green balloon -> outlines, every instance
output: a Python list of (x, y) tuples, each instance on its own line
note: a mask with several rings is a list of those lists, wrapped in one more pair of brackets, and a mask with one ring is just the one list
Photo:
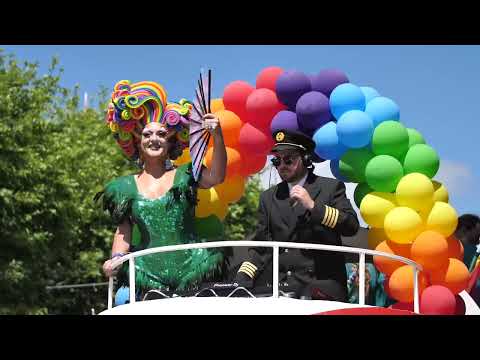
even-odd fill
[(426, 142), (420, 132), (419, 132), (415, 129), (411, 128), (407, 128), (408, 135), (409, 139), (409, 148), (417, 144), (425, 144)]
[(372, 140), (372, 150), (377, 155), (390, 155), (400, 160), (407, 153), (409, 146), (409, 137), (407, 129), (399, 121), (386, 121), (381, 123), (375, 128)]
[(396, 158), (388, 155), (379, 155), (371, 159), (367, 165), (365, 172), (367, 182), (370, 187), (377, 191), (384, 192), (394, 192), (398, 183), (404, 175), (402, 165)]
[(341, 158), (339, 162), (339, 166), (340, 174), (345, 177), (348, 181), (353, 182), (360, 183), (365, 182), (365, 169), (367, 164), (374, 155), (368, 147), (356, 149), (351, 149), (346, 152)]
[(194, 224), (197, 235), (202, 239), (214, 239), (223, 237), (224, 229), (223, 224), (216, 215), (211, 215), (205, 218), (194, 218)]
[(354, 193), (354, 201), (358, 208), (360, 208), (360, 206), (361, 202), (366, 195), (374, 191), (367, 183), (361, 183), (356, 186)]
[(436, 152), (433, 148), (428, 145), (424, 144), (418, 144), (411, 147), (408, 151), (405, 157), (403, 165), (405, 174), (413, 173), (417, 172), (425, 175), (431, 179), (434, 177), (438, 170), (440, 165), (440, 161), (438, 156)]

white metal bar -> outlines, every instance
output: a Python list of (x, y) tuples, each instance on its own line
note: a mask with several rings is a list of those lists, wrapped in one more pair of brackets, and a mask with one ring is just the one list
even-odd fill
[(113, 304), (112, 305), (113, 299), (113, 276), (111, 276), (109, 277), (108, 286), (108, 309), (111, 309)]
[(360, 254), (359, 267), (359, 304), (361, 305), (365, 305), (365, 253), (361, 252)]
[[(285, 248), (289, 248), (319, 250), (347, 253), (355, 253), (360, 254), (360, 263), (363, 263), (363, 272), (361, 268), (360, 277), (363, 277), (363, 282), (359, 279), (360, 284), (364, 284), (365, 255), (381, 256), (400, 261), (401, 262), (413, 266), (415, 278), (414, 281), (414, 306), (415, 312), (419, 312), (418, 271), (422, 271), (421, 265), (407, 258), (374, 250), (340, 246), (319, 244), (284, 242), (262, 241), (218, 241), (212, 242), (186, 244), (165, 246), (147, 249), (128, 254), (112, 261), (112, 270), (128, 260), (130, 264), (129, 270), (130, 276), (130, 297), (131, 303), (135, 302), (135, 277), (134, 258), (151, 254), (169, 252), (181, 250), (227, 247), (262, 247), (273, 248), (274, 252), (273, 262), (274, 270), (274, 277), (277, 276), (277, 286), (274, 285), (273, 291), (278, 297), (278, 250), (280, 247)], [(359, 299), (364, 302), (364, 295)], [(360, 291), (364, 291), (363, 285)], [(277, 252), (275, 256), (275, 248)]]
[(278, 299), (279, 295), (279, 247), (274, 245), (273, 250), (273, 297)]
[(130, 304), (136, 303), (135, 302), (135, 269), (134, 258), (136, 257), (133, 257), (129, 258), (129, 279), (130, 299)]
[(82, 288), (91, 287), (95, 288), (98, 286), (107, 286), (108, 284), (108, 282), (102, 282), (100, 283), (90, 283), (78, 284), (64, 285), (46, 286), (46, 290), (58, 290), (63, 289)]
[(414, 312), (416, 313), (420, 313), (419, 306), (419, 298), (418, 279), (418, 269), (414, 266), (413, 265), (414, 275)]
[(373, 250), (349, 247), (319, 244), (284, 242), (260, 241), (216, 241), (214, 242), (197, 243), (177, 245), (172, 245), (147, 249), (131, 253), (116, 259), (112, 263), (112, 268), (115, 268), (132, 257), (144, 256), (149, 254), (160, 253), (182, 250), (225, 247), (264, 247), (273, 248), (274, 246), (278, 246), (284, 248), (309, 249), (314, 250), (320, 250), (347, 253), (353, 253), (358, 254), (362, 252), (368, 255), (376, 255), (385, 257), (400, 261), (408, 265), (416, 266), (421, 272), (422, 268), (421, 265), (407, 258), (396, 255), (386, 253)]

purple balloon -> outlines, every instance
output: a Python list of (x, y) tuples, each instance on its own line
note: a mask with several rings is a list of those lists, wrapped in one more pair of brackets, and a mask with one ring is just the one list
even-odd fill
[(328, 69), (320, 71), (317, 75), (310, 76), (311, 86), (313, 91), (318, 91), (329, 97), (331, 93), (338, 85), (349, 82), (349, 79), (347, 77), (342, 71), (334, 69)]
[(286, 71), (277, 78), (276, 85), (276, 94), (280, 102), (281, 102), (287, 106), (291, 109), (295, 109), (296, 104), (299, 98), (304, 94), (311, 91), (311, 83), (309, 77), (303, 73), (298, 71)]
[(297, 120), (297, 116), (295, 112), (290, 111), (286, 110), (282, 110), (276, 114), (272, 120), (271, 125), (271, 132), (272, 134), (278, 130), (282, 130), (299, 131), (299, 128)]
[(296, 105), (296, 111), (298, 119), (299, 129), (307, 133), (311, 133), (330, 121), (331, 115), (329, 105), (329, 99), (322, 93), (315, 91), (311, 91), (301, 96)]

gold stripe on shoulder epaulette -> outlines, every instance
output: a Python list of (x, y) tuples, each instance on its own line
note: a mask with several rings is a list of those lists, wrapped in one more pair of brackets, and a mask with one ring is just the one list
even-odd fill
[(325, 225), (327, 220), (329, 216), (329, 207), (325, 205), (324, 204), (325, 208), (325, 212), (324, 217), (321, 223), (323, 224), (321, 225)]
[(257, 271), (256, 270), (258, 269), (253, 263), (246, 261), (241, 265), (247, 265), (253, 268), (253, 270)]
[(245, 261), (247, 262), (243, 262), (238, 272), (242, 272), (246, 274), (253, 279), (258, 268), (253, 264), (251, 262)]
[(324, 218), (322, 222), (322, 224), (328, 227), (333, 228), (335, 227), (338, 221), (339, 214), (338, 210), (329, 206), (325, 205), (325, 213)]
[(333, 227), (333, 223), (335, 215), (335, 209), (330, 207), (331, 215), (330, 219), (327, 225), (327, 226), (331, 228)]
[(325, 206), (326, 208), (326, 212), (327, 216), (324, 222), (324, 225), (329, 226), (329, 224), (331, 220), (332, 214), (332, 210), (329, 206)]
[(338, 209), (334, 209), (335, 213), (334, 221), (332, 223), (332, 228), (334, 228), (337, 224), (338, 219), (339, 215), (339, 213)]

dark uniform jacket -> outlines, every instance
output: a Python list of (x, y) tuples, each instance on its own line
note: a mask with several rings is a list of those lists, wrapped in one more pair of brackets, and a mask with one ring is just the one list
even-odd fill
[[(359, 227), (357, 216), (346, 196), (344, 183), (334, 179), (317, 176), (310, 172), (303, 187), (307, 190), (315, 205), (311, 211), (307, 210), (299, 203), (293, 207), (289, 192), (288, 184), (284, 181), (261, 194), (258, 213), (259, 221), (256, 233), (253, 240), (265, 241), (297, 242), (334, 245), (341, 245), (341, 236), (351, 236), (356, 233)], [(324, 298), (342, 301), (346, 301), (347, 283), (344, 254), (327, 251), (295, 249), (280, 249), (279, 258), (279, 281), (283, 292), (294, 292), (298, 297), (315, 298), (315, 293), (320, 292), (320, 298)], [(243, 262), (238, 271), (237, 278), (249, 278), (253, 279), (255, 286), (272, 286), (272, 249), (266, 248), (249, 248), (249, 259)]]

